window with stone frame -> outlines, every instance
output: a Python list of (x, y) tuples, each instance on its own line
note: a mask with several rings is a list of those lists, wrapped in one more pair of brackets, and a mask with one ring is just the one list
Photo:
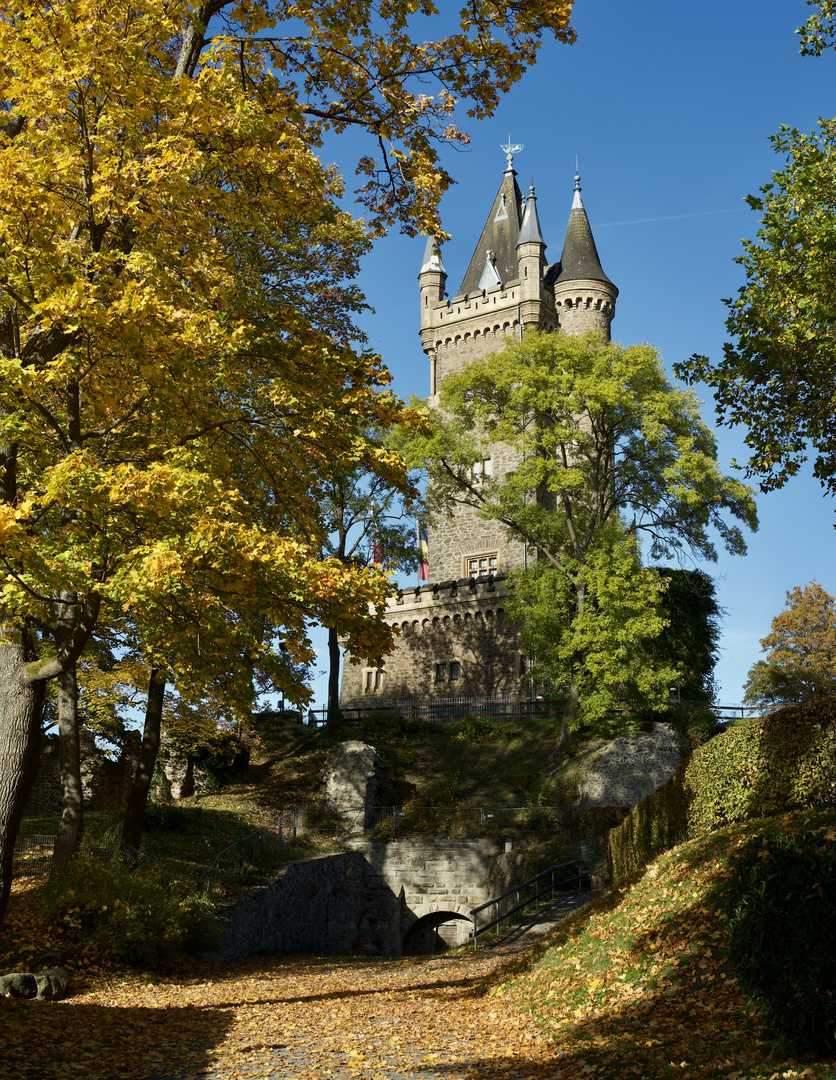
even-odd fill
[(435, 662), (435, 684), (450, 684), (461, 681), (462, 676), (461, 661), (453, 659)]
[(491, 457), (486, 457), (474, 463), (471, 469), (471, 479), (474, 484), (480, 484), (490, 479), (493, 475), (493, 465)]
[(364, 694), (376, 693), (381, 689), (383, 672), (379, 669), (369, 669), (365, 671), (364, 686)]
[(489, 552), (466, 556), (464, 562), (464, 577), (475, 578), (483, 576), (492, 576), (498, 573), (498, 552)]

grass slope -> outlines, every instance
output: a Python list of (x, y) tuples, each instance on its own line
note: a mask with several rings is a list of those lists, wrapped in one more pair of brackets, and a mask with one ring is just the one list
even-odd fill
[(664, 854), (632, 883), (610, 891), (563, 925), (527, 971), (492, 991), (513, 1004), (535, 1024), (553, 1059), (555, 1080), (595, 1075), (603, 1080), (676, 1077), (682, 1080), (725, 1077), (729, 1080), (836, 1076), (832, 1061), (797, 1060), (776, 1033), (763, 1030), (757, 1010), (746, 1000), (728, 958), (724, 925), (724, 897), (730, 874), (730, 856), (753, 835), (790, 832), (836, 823), (836, 811), (824, 811), (756, 821), (686, 843)]

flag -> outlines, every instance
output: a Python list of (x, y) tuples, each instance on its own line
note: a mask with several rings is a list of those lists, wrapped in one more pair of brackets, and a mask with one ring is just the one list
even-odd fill
[(378, 538), (374, 538), (372, 545), (372, 560), (375, 565), (382, 565), (384, 561), (384, 547), (382, 541)]
[(429, 577), (428, 548), (428, 534), (426, 529), (418, 525), (419, 578), (420, 581), (428, 581)]

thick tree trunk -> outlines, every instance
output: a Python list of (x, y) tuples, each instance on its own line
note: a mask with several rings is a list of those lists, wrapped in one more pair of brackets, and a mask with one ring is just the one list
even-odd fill
[(79, 847), (83, 830), (83, 798), (81, 778), (80, 745), (76, 665), (73, 664), (57, 676), (58, 691), (59, 758), (62, 792), (62, 812), (51, 870), (64, 869)]
[(329, 665), (328, 708), (327, 724), (328, 728), (333, 728), (340, 722), (341, 718), (339, 703), (340, 653), (337, 629), (332, 627), (328, 632)]
[(165, 688), (165, 678), (157, 668), (152, 668), (149, 684), (145, 719), (139, 763), (129, 797), (123, 830), (122, 841), (125, 846), (135, 850), (139, 849), (143, 827), (144, 815), (160, 744), (161, 720)]
[(25, 630), (5, 624), (0, 626), (0, 925), (4, 916), (10, 892), (13, 855), (20, 821), (40, 764), (41, 742), (40, 720), (45, 686), (43, 681), (30, 681), (27, 677), (26, 664), (37, 659), (30, 636)]

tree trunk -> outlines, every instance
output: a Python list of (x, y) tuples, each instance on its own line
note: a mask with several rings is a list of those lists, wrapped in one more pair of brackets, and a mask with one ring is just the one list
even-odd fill
[(80, 734), (78, 716), (77, 674), (76, 665), (72, 664), (57, 677), (58, 691), (59, 759), (62, 791), (62, 811), (52, 864), (52, 871), (65, 868), (79, 847), (83, 830), (83, 797), (81, 777), (80, 746)]
[(328, 701), (327, 728), (332, 728), (337, 726), (342, 718), (339, 706), (340, 652), (337, 629), (332, 627), (328, 632), (329, 668)]
[(166, 681), (159, 668), (152, 668), (149, 683), (145, 720), (138, 767), (129, 796), (122, 836), (123, 846), (139, 851), (145, 811), (160, 743), (161, 719)]
[(34, 644), (25, 629), (0, 624), (0, 925), (4, 916), (10, 892), (13, 855), (20, 821), (40, 764), (41, 746), (40, 720), (45, 686), (43, 681), (30, 681), (26, 675), (26, 664), (36, 659)]

